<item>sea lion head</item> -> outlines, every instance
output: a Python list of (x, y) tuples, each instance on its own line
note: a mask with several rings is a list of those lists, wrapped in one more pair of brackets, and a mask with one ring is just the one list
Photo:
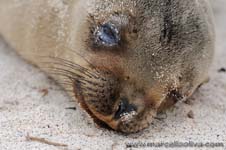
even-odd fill
[(76, 51), (83, 53), (83, 57), (87, 60), (87, 66), (78, 64), (74, 66), (77, 70), (72, 79), (75, 95), (85, 110), (95, 119), (103, 122), (115, 130), (127, 133), (136, 132), (148, 127), (162, 102), (168, 95), (167, 91), (171, 86), (171, 78), (175, 73), (170, 73), (170, 62), (164, 63), (166, 56), (170, 57), (169, 51), (162, 52), (162, 45), (169, 40), (162, 39), (161, 22), (159, 15), (159, 8), (160, 2), (156, 1), (142, 0), (125, 0), (121, 1), (111, 0), (88, 0), (83, 8), (86, 15), (80, 18), (84, 18), (76, 28), (77, 36), (79, 41), (77, 47), (83, 47)]

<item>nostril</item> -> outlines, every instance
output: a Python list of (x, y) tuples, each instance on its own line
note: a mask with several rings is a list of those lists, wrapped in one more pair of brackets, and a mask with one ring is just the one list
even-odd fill
[(123, 114), (125, 112), (127, 103), (125, 101), (121, 101), (118, 107), (118, 109), (116, 113), (114, 118), (117, 119), (119, 119), (122, 113)]
[(120, 105), (119, 103), (118, 109), (115, 114), (114, 119), (119, 119), (126, 114), (130, 114), (129, 113), (137, 110), (136, 106), (132, 104), (129, 104), (129, 102), (127, 98), (121, 98)]

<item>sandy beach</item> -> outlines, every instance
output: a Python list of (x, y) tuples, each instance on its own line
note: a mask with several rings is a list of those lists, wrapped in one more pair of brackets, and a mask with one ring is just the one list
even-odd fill
[[(216, 149), (226, 149), (226, 55), (226, 0), (212, 0), (212, 4), (215, 16), (217, 40), (216, 43), (216, 52), (214, 62), (210, 72), (210, 81), (199, 89), (188, 102), (181, 102), (171, 109), (165, 114), (158, 116), (159, 118), (154, 120), (150, 127), (139, 133), (130, 135), (123, 135), (119, 133), (105, 129), (97, 127), (89, 116), (81, 109), (77, 103), (73, 102), (61, 88), (53, 81), (46, 76), (42, 71), (27, 63), (16, 54), (6, 43), (2, 38), (0, 41), (0, 128), (0, 150), (80, 150), (98, 149), (103, 150), (107, 149), (112, 150), (130, 149), (128, 144), (132, 143), (165, 142), (200, 142), (204, 143), (209, 142), (213, 142), (224, 143), (225, 147), (213, 148)], [(144, 146), (136, 149), (151, 149)]]

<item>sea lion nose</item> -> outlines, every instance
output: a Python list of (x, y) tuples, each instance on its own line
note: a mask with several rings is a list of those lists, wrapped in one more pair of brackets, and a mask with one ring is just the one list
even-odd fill
[(130, 104), (127, 98), (123, 97), (123, 99), (122, 97), (117, 111), (115, 114), (114, 119), (118, 119), (124, 115), (126, 114), (130, 114), (129, 113), (137, 110), (136, 106), (132, 104)]

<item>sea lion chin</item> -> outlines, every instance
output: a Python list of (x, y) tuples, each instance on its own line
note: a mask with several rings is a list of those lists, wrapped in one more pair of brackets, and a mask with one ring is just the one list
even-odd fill
[(15, 2), (10, 2), (6, 0), (0, 1), (0, 33), (19, 54), (28, 61), (39, 67), (63, 86), (73, 98), (75, 97), (84, 109), (96, 121), (104, 123), (114, 130), (129, 133), (137, 132), (148, 127), (158, 112), (166, 109), (183, 99), (189, 98), (200, 85), (205, 82), (208, 77), (208, 71), (212, 61), (214, 50), (214, 32), (212, 14), (208, 4), (205, 0), (126, 0), (118, 1), (110, 0), (106, 1), (100, 0), (73, 0), (69, 1), (61, 0), (47, 0)]

